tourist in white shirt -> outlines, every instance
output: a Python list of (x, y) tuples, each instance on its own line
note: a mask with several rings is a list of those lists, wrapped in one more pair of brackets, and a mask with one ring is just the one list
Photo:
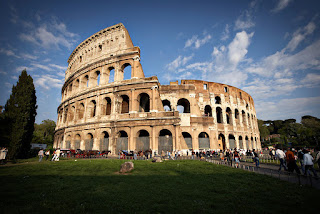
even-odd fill
[(305, 169), (305, 173), (304, 173), (305, 175), (309, 174), (311, 175), (310, 171), (309, 173), (309, 168), (313, 173), (316, 178), (317, 176), (317, 174), (313, 166), (313, 158), (309, 153), (309, 151), (303, 150), (304, 155), (303, 158), (303, 162)]
[(278, 157), (280, 161), (279, 171), (281, 171), (282, 165), (284, 168), (286, 172), (287, 170), (287, 168), (285, 164), (284, 160), (286, 156), (285, 154), (282, 150), (278, 148), (276, 151), (276, 157)]

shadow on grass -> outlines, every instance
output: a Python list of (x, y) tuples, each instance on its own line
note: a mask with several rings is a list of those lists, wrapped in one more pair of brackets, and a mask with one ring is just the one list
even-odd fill
[(42, 213), (42, 211), (60, 213), (148, 213), (152, 212), (161, 213), (193, 213), (197, 212), (216, 213), (266, 213), (289, 212), (294, 213), (311, 211), (315, 209), (307, 204), (314, 204), (319, 191), (309, 188), (299, 186), (265, 176), (239, 170), (198, 161), (167, 161), (163, 163), (152, 163), (148, 161), (135, 161), (135, 170), (126, 176), (113, 174), (119, 170), (121, 164), (125, 161), (117, 160), (82, 160), (77, 162), (69, 161), (36, 163), (0, 168), (0, 181), (2, 185), (2, 190), (0, 194), (0, 204), (5, 213)]

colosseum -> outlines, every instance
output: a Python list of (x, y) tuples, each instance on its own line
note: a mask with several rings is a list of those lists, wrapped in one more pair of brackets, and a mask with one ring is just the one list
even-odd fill
[(62, 90), (62, 100), (57, 110), (58, 116), (54, 142), (54, 148), (90, 150), (107, 150), (116, 155), (118, 150), (143, 151), (151, 149), (155, 154), (164, 151), (178, 151), (185, 152), (189, 150), (199, 151), (204, 150), (222, 150), (230, 148), (246, 149), (261, 149), (261, 144), (253, 98), (247, 93), (235, 87), (224, 84), (199, 80), (182, 80), (180, 85), (178, 81), (165, 85), (161, 85), (156, 76), (145, 77), (140, 61), (140, 48), (134, 46), (126, 28), (121, 23), (97, 32), (77, 46), (68, 59), (68, 65), (65, 75), (65, 80)]

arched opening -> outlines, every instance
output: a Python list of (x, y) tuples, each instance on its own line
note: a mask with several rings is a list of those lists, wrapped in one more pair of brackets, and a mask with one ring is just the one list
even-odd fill
[(171, 104), (169, 100), (163, 100), (162, 102), (164, 110), (164, 111), (168, 112), (166, 111), (171, 111)]
[(225, 136), (223, 134), (219, 134), (218, 139), (219, 146), (221, 150), (225, 150), (226, 149), (225, 140)]
[(257, 138), (255, 136), (254, 141), (254, 147), (256, 150), (258, 146), (257, 145)]
[(128, 136), (126, 132), (124, 131), (119, 131), (118, 134), (117, 142), (116, 151), (117, 152), (120, 150), (121, 151), (125, 150), (126, 152), (128, 149)]
[(204, 112), (206, 117), (207, 116), (212, 117), (212, 109), (210, 105), (206, 105), (204, 110), (206, 110)]
[(242, 117), (243, 121), (242, 122), (245, 127), (246, 124), (246, 116), (244, 111), (242, 109)]
[(209, 135), (205, 132), (201, 132), (198, 137), (199, 145), (199, 149), (210, 149), (210, 142)]
[(61, 136), (60, 143), (59, 144), (59, 148), (62, 149), (63, 148), (63, 144), (64, 136)]
[(149, 112), (150, 110), (150, 98), (148, 94), (144, 93), (143, 93), (139, 95), (139, 112)]
[(109, 149), (109, 136), (108, 132), (104, 131), (101, 133), (100, 144), (100, 151), (108, 151)]
[(245, 137), (246, 145), (246, 149), (249, 150), (250, 149), (249, 144), (249, 140), (248, 136)]
[(130, 64), (129, 63), (125, 63), (122, 67), (123, 75), (123, 80), (127, 80), (131, 79), (132, 68)]
[(124, 113), (129, 113), (129, 97), (127, 95), (123, 95), (121, 96), (122, 100), (121, 111), (122, 115)]
[(108, 83), (110, 83), (114, 82), (115, 72), (115, 71), (114, 67), (109, 67), (108, 69), (109, 73), (108, 71), (109, 77)]
[(248, 126), (251, 127), (250, 114), (248, 112), (247, 116), (248, 122)]
[(251, 149), (254, 149), (255, 148), (254, 144), (253, 137), (251, 137), (251, 143), (250, 141), (251, 145)]
[(69, 134), (66, 138), (66, 144), (65, 149), (70, 149), (71, 147), (71, 137)]
[(63, 122), (65, 123), (67, 121), (68, 113), (68, 107), (66, 107), (64, 113)]
[(95, 100), (91, 100), (87, 108), (88, 113), (88, 117), (91, 118), (96, 116), (96, 102)]
[(89, 87), (89, 76), (87, 75), (86, 74), (83, 80), (84, 88), (87, 87)]
[(161, 154), (163, 150), (165, 152), (169, 151), (173, 151), (173, 143), (172, 134), (169, 130), (165, 129), (164, 129), (160, 131), (159, 136), (158, 149), (158, 153)]
[(188, 147), (188, 149), (192, 149), (193, 148), (192, 145), (192, 136), (187, 132), (182, 132), (183, 137)]
[(86, 136), (85, 141), (85, 150), (88, 151), (92, 150), (93, 148), (93, 135), (90, 133), (89, 132)]
[(177, 105), (177, 109), (179, 112), (180, 113), (190, 113), (190, 103), (187, 99), (183, 98), (181, 99), (179, 99)]
[(234, 135), (230, 134), (229, 135), (228, 139), (229, 137), (229, 149), (233, 149), (236, 148), (236, 144)]
[(139, 151), (144, 151), (142, 152), (149, 150), (150, 148), (150, 139), (148, 131), (144, 130), (140, 130), (137, 135), (138, 135), (138, 136), (136, 140), (136, 150)]
[(69, 122), (74, 120), (75, 111), (75, 107), (73, 106), (72, 106), (69, 111), (69, 115), (68, 120)]
[(249, 106), (250, 105), (246, 104), (246, 109), (249, 110)]
[(81, 137), (78, 133), (77, 135), (76, 133), (74, 143), (74, 148), (75, 150), (80, 149)]
[(235, 118), (238, 122), (239, 117), (239, 113), (238, 109), (235, 109)]
[(78, 79), (74, 82), (74, 86), (73, 86), (75, 91), (77, 91), (79, 88), (79, 79)]
[(80, 103), (78, 109), (78, 113), (77, 111), (78, 117), (79, 119), (83, 119), (84, 115), (85, 108), (83, 103)]
[(100, 71), (95, 71), (94, 76), (94, 80), (96, 81), (96, 85), (99, 86), (100, 82), (100, 76), (101, 78)]
[(102, 107), (101, 111), (102, 109), (102, 115), (110, 115), (111, 113), (111, 98), (107, 97), (105, 97), (102, 102), (101, 109)]
[(218, 96), (216, 96), (215, 99), (215, 104), (221, 104), (221, 98)]
[(239, 145), (240, 149), (244, 149), (243, 140), (242, 136), (239, 136)]
[(232, 112), (230, 108), (228, 107), (227, 106), (226, 113), (226, 120), (227, 124), (231, 124), (232, 126)]
[(222, 109), (220, 107), (216, 107), (216, 111), (217, 123), (222, 123)]
[(72, 93), (73, 87), (72, 82), (69, 86), (69, 93), (68, 91), (69, 97)]

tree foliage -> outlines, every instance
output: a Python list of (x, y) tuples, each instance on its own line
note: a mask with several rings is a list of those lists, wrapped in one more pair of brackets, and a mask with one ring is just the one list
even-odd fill
[(43, 123), (40, 124), (35, 124), (35, 129), (33, 134), (32, 143), (39, 144), (47, 144), (48, 146), (53, 145), (54, 134), (56, 123), (53, 121), (48, 119), (41, 122)]
[[(263, 121), (258, 119), (259, 128), (262, 140), (266, 138), (269, 143), (291, 144), (294, 146), (308, 147), (312, 147), (319, 146), (320, 136), (320, 119), (312, 116), (307, 115), (302, 117), (301, 123), (296, 123), (296, 119), (278, 120), (273, 121), (271, 120)], [(266, 135), (273, 135), (274, 134), (280, 134), (280, 138), (273, 138), (269, 140), (266, 137)], [(268, 133), (269, 130), (269, 134)]]
[[(16, 85), (12, 87), (12, 92), (9, 98), (6, 103), (3, 114), (1, 114), (1, 129), (5, 129), (7, 133), (5, 143), (9, 147), (8, 156), (10, 159), (21, 158), (26, 158), (30, 149), (30, 144), (32, 139), (37, 106), (36, 103), (36, 93), (32, 77), (28, 75), (26, 70), (23, 70)], [(2, 125), (6, 124), (5, 128)]]

